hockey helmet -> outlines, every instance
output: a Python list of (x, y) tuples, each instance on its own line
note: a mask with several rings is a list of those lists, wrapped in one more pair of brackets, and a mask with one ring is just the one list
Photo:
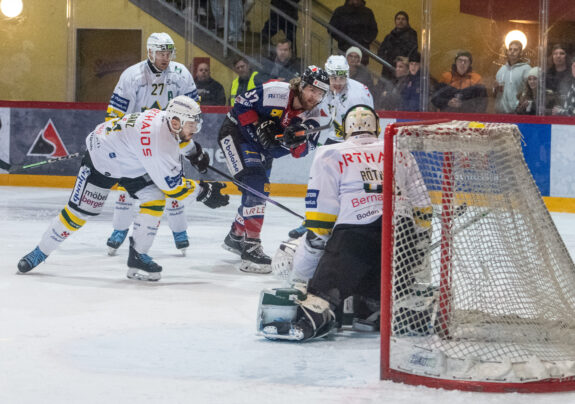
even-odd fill
[(171, 53), (170, 60), (174, 60), (176, 55), (176, 50), (174, 42), (170, 36), (166, 33), (153, 33), (148, 37), (147, 43), (148, 57), (153, 64), (155, 62), (156, 52), (161, 51), (170, 51)]
[(345, 77), (345, 78), (349, 77), (349, 65), (346, 59), (343, 55), (331, 55), (327, 60), (325, 67), (326, 74), (330, 77)]
[(290, 275), (292, 271), (293, 265), (293, 261), (296, 250), (299, 244), (301, 239), (292, 239), (294, 240), (285, 241), (281, 243), (272, 260), (271, 265), (272, 272), (278, 279), (286, 281), (289, 280)]
[(380, 132), (379, 119), (374, 109), (367, 105), (360, 104), (352, 107), (347, 111), (343, 119), (344, 135), (344, 139), (347, 139), (353, 135), (365, 133), (371, 133), (377, 137)]
[(306, 85), (310, 85), (314, 86), (327, 93), (329, 90), (329, 84), (330, 86), (329, 78), (326, 72), (322, 69), (314, 65), (311, 65), (306, 68), (301, 77), (301, 88), (305, 87)]
[[(181, 95), (170, 100), (166, 109), (166, 117), (171, 130), (177, 133), (180, 132), (186, 122), (194, 122), (198, 125), (193, 133), (199, 132), (203, 122), (201, 110), (198, 104), (188, 96)], [(171, 126), (171, 122), (175, 117), (179, 120), (181, 125), (179, 130), (174, 130)]]

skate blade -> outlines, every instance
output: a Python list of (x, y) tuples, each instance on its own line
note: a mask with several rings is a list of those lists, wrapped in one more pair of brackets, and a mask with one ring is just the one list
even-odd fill
[(278, 334), (278, 329), (274, 326), (265, 326), (261, 331), (261, 333), (266, 339), (274, 341), (280, 340), (291, 341), (301, 341), (303, 338), (303, 333), (296, 329), (290, 329), (288, 334)]
[(127, 275), (127, 278), (134, 280), (143, 281), (149, 281), (153, 282), (157, 281), (161, 279), (161, 273), (159, 272), (148, 272), (141, 270), (137, 268), (129, 268)]
[(185, 248), (181, 249), (178, 250), (181, 252), (182, 256), (184, 256), (185, 257), (187, 253), (187, 249)]
[(241, 251), (238, 250), (230, 247), (224, 243), (222, 243), (221, 247), (225, 250), (226, 250), (239, 256), (241, 256)]
[(250, 261), (244, 260), (240, 263), (239, 270), (242, 272), (249, 273), (264, 274), (268, 274), (272, 272), (271, 264), (260, 264), (254, 263)]
[(109, 256), (113, 256), (117, 255), (118, 248), (117, 250), (117, 248), (109, 247), (108, 248), (108, 254)]

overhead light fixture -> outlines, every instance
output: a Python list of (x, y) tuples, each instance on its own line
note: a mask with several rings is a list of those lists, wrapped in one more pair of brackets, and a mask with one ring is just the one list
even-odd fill
[(523, 50), (524, 49), (526, 49), (527, 41), (527, 39), (526, 34), (519, 30), (513, 30), (509, 32), (508, 32), (506, 36), (505, 37), (505, 46), (508, 50), (510, 42), (517, 40), (517, 41), (521, 42)]
[(22, 0), (1, 0), (0, 5), (0, 9), (5, 16), (9, 18), (13, 18), (18, 16), (22, 12), (23, 4)]

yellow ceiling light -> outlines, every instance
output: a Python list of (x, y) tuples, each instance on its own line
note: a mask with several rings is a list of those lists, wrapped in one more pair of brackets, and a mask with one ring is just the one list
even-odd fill
[(13, 18), (18, 16), (22, 12), (23, 4), (22, 0), (1, 0), (0, 5), (0, 9), (5, 16), (9, 18)]
[(510, 42), (517, 40), (522, 44), (524, 50), (526, 47), (527, 43), (527, 39), (526, 34), (519, 30), (513, 30), (509, 32), (508, 32), (506, 36), (505, 37), (505, 46), (508, 50)]

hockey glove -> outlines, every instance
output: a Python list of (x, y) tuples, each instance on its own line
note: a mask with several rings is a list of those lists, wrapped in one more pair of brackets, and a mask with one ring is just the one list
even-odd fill
[(296, 125), (291, 125), (285, 128), (282, 140), (284, 145), (290, 148), (295, 148), (306, 142), (307, 138), (305, 134), (306, 129), (308, 129), (306, 125), (300, 124), (294, 124)]
[(226, 187), (226, 184), (218, 182), (206, 182), (201, 179), (199, 185), (202, 189), (196, 200), (203, 203), (207, 206), (213, 209), (225, 206), (229, 204), (229, 196), (221, 194), (221, 189)]
[(208, 153), (202, 150), (202, 148), (200, 144), (196, 142), (195, 145), (195, 152), (186, 156), (186, 157), (190, 162), (193, 167), (197, 169), (199, 173), (203, 174), (207, 173), (207, 169), (210, 163), (210, 159)]
[(282, 133), (276, 122), (272, 120), (262, 122), (256, 129), (256, 134), (261, 145), (266, 149), (271, 147), (278, 146), (279, 142), (275, 139), (277, 134)]

